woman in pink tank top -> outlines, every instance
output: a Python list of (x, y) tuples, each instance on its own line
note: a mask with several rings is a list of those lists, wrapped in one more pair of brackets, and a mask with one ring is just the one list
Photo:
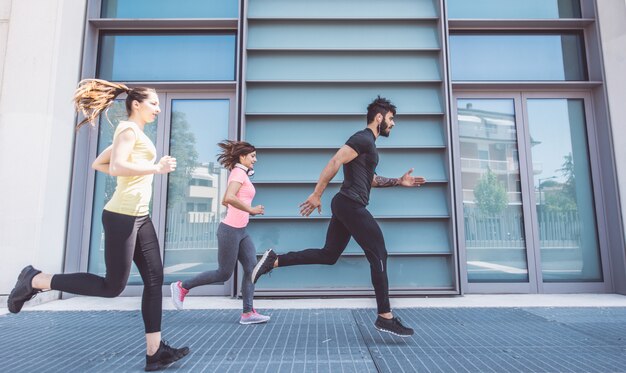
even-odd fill
[(254, 172), (253, 167), (257, 160), (255, 147), (247, 142), (226, 140), (218, 144), (222, 150), (217, 161), (224, 167), (230, 170), (227, 189), (222, 203), (228, 207), (226, 216), (219, 226), (217, 231), (218, 245), (218, 269), (201, 273), (189, 280), (173, 282), (171, 286), (171, 298), (174, 305), (178, 310), (182, 309), (185, 297), (192, 288), (213, 283), (226, 281), (231, 277), (238, 260), (242, 265), (244, 273), (242, 285), (243, 311), (239, 320), (239, 324), (250, 324), (263, 323), (269, 321), (270, 317), (257, 313), (253, 306), (254, 284), (251, 280), (252, 271), (256, 262), (256, 250), (251, 238), (246, 231), (250, 215), (264, 214), (264, 205), (253, 206), (252, 201), (255, 195), (255, 189), (250, 179)]

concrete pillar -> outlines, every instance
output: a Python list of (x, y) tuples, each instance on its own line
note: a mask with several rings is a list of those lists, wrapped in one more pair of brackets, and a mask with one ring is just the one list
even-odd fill
[[(61, 272), (63, 268), (73, 150), (75, 116), (73, 110), (71, 99), (80, 75), (85, 19), (86, 0), (0, 0), (0, 236), (0, 295), (6, 295), (10, 291), (21, 268), (29, 263), (47, 272)], [(47, 293), (47, 297), (56, 297), (54, 293)]]

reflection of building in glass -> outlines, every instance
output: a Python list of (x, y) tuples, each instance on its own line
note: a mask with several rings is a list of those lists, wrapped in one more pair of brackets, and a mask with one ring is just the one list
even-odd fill
[(213, 163), (205, 164), (195, 168), (191, 173), (187, 194), (185, 197), (185, 210), (188, 214), (188, 218), (190, 223), (213, 221), (218, 211), (218, 206), (217, 202), (219, 198), (218, 192), (219, 188), (219, 174), (214, 174)]
[[(519, 163), (515, 121), (515, 114), (509, 114), (473, 109), (471, 103), (467, 103), (465, 108), (458, 107), (458, 124), (460, 140), (461, 160), (463, 187), (463, 203), (468, 204), (475, 204), (474, 188), (484, 175), (489, 171), (493, 172), (497, 177), (498, 181), (505, 187), (509, 204), (521, 204), (521, 195), (519, 175)], [(541, 163), (533, 164), (533, 174), (541, 173)]]
[(225, 190), (226, 170), (211, 162), (207, 162), (195, 167), (190, 173), (185, 194), (168, 212), (168, 223), (166, 239), (168, 249), (177, 248), (208, 248), (217, 246), (216, 237), (217, 226), (225, 213), (225, 207), (221, 205), (222, 195)]
[[(503, 282), (502, 276), (509, 278), (524, 277), (528, 274), (525, 253), (526, 247), (521, 193), (520, 170), (515, 115), (497, 111), (476, 109), (466, 100), (459, 100), (458, 117), (458, 126), (460, 141), (464, 212), (464, 223), (469, 275), (470, 281), (475, 280), (487, 281), (495, 279)], [(544, 276), (549, 279), (552, 272), (563, 275), (580, 275), (582, 270), (581, 233), (580, 219), (573, 196), (573, 165), (569, 154), (565, 159), (561, 169), (548, 171), (561, 173), (565, 182), (559, 182), (556, 175), (539, 178), (544, 171), (541, 163), (533, 162), (532, 175), (535, 181), (535, 201)], [(542, 142), (531, 139), (531, 147), (539, 146)]]

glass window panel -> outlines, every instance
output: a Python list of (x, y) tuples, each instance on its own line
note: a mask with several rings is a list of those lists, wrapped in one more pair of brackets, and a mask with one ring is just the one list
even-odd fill
[[(89, 253), (88, 272), (103, 276), (107, 273), (104, 261), (104, 234), (101, 219), (103, 208), (112, 196), (116, 186), (116, 178), (100, 172), (96, 172), (95, 180), (91, 226), (90, 248)], [(124, 100), (116, 100), (108, 111), (108, 117), (111, 122), (107, 121), (107, 116), (101, 116), (98, 127), (99, 134), (98, 143), (98, 154), (111, 145), (116, 126), (122, 120), (126, 120), (128, 116), (126, 112)], [(156, 121), (145, 125), (144, 130), (153, 143), (156, 143), (157, 133)], [(128, 284), (141, 284), (142, 282), (138, 271), (134, 263), (133, 263)], [(152, 199), (149, 210), (152, 211)]]
[(146, 34), (142, 33), (124, 34), (111, 33), (102, 35), (100, 45), (100, 56), (98, 64), (98, 77), (103, 79), (128, 82), (135, 81), (233, 81), (235, 77), (235, 52), (236, 36), (229, 34), (202, 34), (194, 33), (158, 34)]
[(235, 0), (187, 0), (183, 1), (161, 0), (103, 0), (101, 18), (127, 18), (142, 19), (165, 18), (238, 18), (239, 1)]
[[(256, 285), (256, 290), (267, 289), (281, 289), (312, 290), (328, 289), (332, 290), (347, 289), (353, 288), (373, 291), (370, 274), (370, 265), (365, 257), (353, 257), (341, 256), (335, 265), (330, 266), (326, 265), (309, 265), (282, 267), (272, 272), (272, 276), (264, 276)], [(426, 256), (422, 257), (404, 256), (399, 257), (389, 256), (388, 261), (388, 276), (390, 289), (399, 288), (413, 288), (426, 287), (453, 288), (452, 266), (451, 256)], [(297, 251), (304, 248), (291, 248)], [(374, 299), (371, 304), (375, 304)]]
[(468, 0), (448, 0), (447, 3), (448, 14), (450, 19), (548, 19), (571, 18), (581, 18), (580, 4), (580, 0)]
[[(305, 116), (301, 115), (292, 116), (288, 115), (276, 116), (261, 116), (247, 115), (246, 120), (246, 138), (259, 147), (291, 147), (295, 148), (331, 146), (338, 148), (342, 146), (347, 138), (364, 127), (362, 115), (346, 116), (341, 117), (328, 115)], [(400, 116), (396, 116), (396, 125), (393, 130), (393, 136), (385, 139), (385, 146), (395, 147), (445, 147), (446, 142), (444, 138), (442, 118), (414, 115), (404, 113)]]
[(443, 113), (443, 100), (439, 83), (424, 83), (405, 85), (400, 85), (385, 83), (370, 83), (366, 85), (355, 83), (300, 83), (296, 85), (272, 82), (254, 83), (248, 83), (246, 94), (246, 113), (251, 114), (274, 113), (289, 114), (314, 113), (324, 114), (335, 113), (345, 114), (362, 113), (364, 109), (364, 102), (370, 102), (372, 97), (379, 95), (381, 91), (385, 91), (386, 97), (394, 97), (394, 104), (403, 109), (403, 113), (420, 114)]
[[(426, 216), (449, 217), (447, 192), (447, 185), (440, 183), (428, 183), (420, 188), (397, 188), (392, 190), (388, 188), (372, 188), (368, 209), (375, 217), (405, 217)], [(304, 197), (311, 193), (311, 185), (298, 183), (290, 184), (273, 184), (259, 183), (255, 185), (257, 193), (255, 199), (256, 203), (266, 206), (273, 206), (265, 211), (264, 217), (299, 217), (299, 211), (297, 207), (303, 202)], [(330, 206), (331, 198), (339, 191), (340, 183), (331, 183), (327, 188), (322, 197), (322, 206)], [(321, 216), (330, 217), (330, 208), (322, 208)], [(260, 168), (262, 153), (259, 154), (258, 172), (262, 172)]]
[(585, 62), (581, 36), (577, 34), (456, 34), (450, 36), (451, 71), (452, 79), (456, 81), (556, 81), (576, 81), (587, 80)]
[(533, 169), (539, 232), (542, 272), (544, 282), (590, 281), (602, 281), (602, 275), (597, 234), (586, 130), (584, 103), (583, 99), (529, 99), (527, 103), (528, 117), (532, 147)]
[(528, 282), (528, 270), (522, 206), (515, 112), (513, 99), (458, 99), (457, 104), (458, 126), (460, 141), (465, 236), (468, 282)]
[(172, 112), (170, 142), (170, 155), (177, 159), (177, 170), (168, 176), (167, 210), (164, 255), (164, 264), (165, 282), (188, 279), (201, 272), (217, 268), (217, 227), (225, 214), (225, 208), (221, 204), (221, 199), (226, 187), (227, 171), (217, 163), (216, 156), (220, 150), (217, 143), (228, 137), (230, 102), (226, 99), (174, 99), (171, 103)]
[[(448, 223), (447, 219), (379, 219), (378, 222), (384, 235), (387, 250), (390, 254), (401, 253), (411, 254), (420, 253), (443, 253), (450, 254), (452, 249), (449, 236)], [(279, 220), (260, 218), (253, 218), (247, 229), (250, 235), (257, 244), (256, 248), (259, 254), (263, 253), (266, 248), (272, 247), (278, 252), (286, 252), (295, 248), (314, 248), (323, 245), (329, 223), (328, 219), (287, 220), (283, 219)], [(344, 253), (353, 253), (362, 254), (363, 250), (354, 240), (350, 240)]]
[(380, 18), (393, 18), (400, 16), (408, 18), (415, 18), (438, 17), (439, 3), (432, 0), (385, 0), (383, 7), (379, 0), (303, 0), (253, 0), (247, 2), (249, 18), (324, 18), (330, 15), (336, 18), (368, 18), (375, 14)]

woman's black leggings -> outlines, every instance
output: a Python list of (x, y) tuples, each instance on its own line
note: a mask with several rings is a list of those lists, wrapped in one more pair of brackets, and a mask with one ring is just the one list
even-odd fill
[(51, 288), (55, 290), (81, 295), (107, 297), (111, 298), (119, 295), (124, 289), (127, 283), (133, 260), (136, 265), (142, 278), (144, 285), (142, 300), (142, 314), (146, 333), (161, 332), (162, 298), (163, 270), (158, 240), (152, 221), (148, 215), (138, 217), (115, 213), (104, 210), (102, 216), (105, 238), (105, 247), (104, 256), (106, 268), (105, 278), (89, 273), (57, 274), (52, 277)]
[(323, 264), (330, 265), (335, 264), (346, 247), (352, 236), (363, 250), (370, 264), (371, 280), (375, 291), (378, 313), (385, 313), (390, 312), (389, 291), (387, 272), (387, 253), (383, 235), (379, 226), (369, 211), (362, 205), (339, 193), (334, 196), (331, 205), (332, 215), (327, 232), (325, 246), (321, 249), (309, 249), (297, 252), (291, 252), (278, 256), (279, 267), (308, 264)]

